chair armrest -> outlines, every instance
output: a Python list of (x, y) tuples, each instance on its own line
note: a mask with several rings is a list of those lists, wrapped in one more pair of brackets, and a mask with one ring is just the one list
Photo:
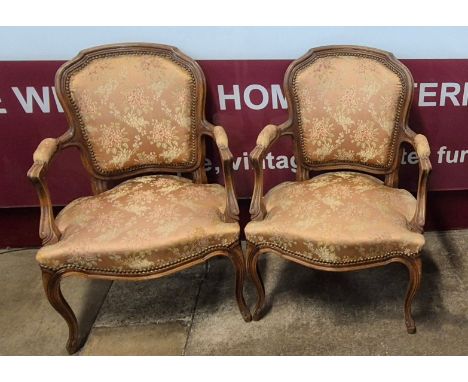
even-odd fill
[(263, 198), (263, 160), (266, 152), (275, 141), (282, 135), (283, 125), (279, 126), (270, 124), (264, 127), (264, 128), (260, 133), (256, 142), (256, 146), (252, 151), (249, 156), (252, 166), (255, 172), (254, 187), (251, 203), (249, 211), (251, 215), (251, 220), (262, 220), (266, 213), (266, 209)]
[(414, 216), (409, 223), (409, 228), (413, 231), (423, 233), (425, 221), (428, 178), (432, 168), (429, 158), (430, 154), (430, 148), (426, 137), (421, 134), (417, 134), (407, 127), (406, 130), (407, 140), (415, 149), (419, 159), (419, 174), (417, 194), (417, 203)]
[(239, 220), (239, 209), (238, 205), (232, 177), (233, 161), (233, 156), (228, 146), (228, 138), (224, 129), (222, 126), (213, 126), (212, 129), (213, 137), (218, 149), (221, 160), (226, 193), (226, 207), (224, 213), (224, 222), (234, 222)]
[(414, 148), (415, 148), (418, 155), (419, 159), (428, 159), (430, 155), (430, 149), (429, 144), (427, 139), (424, 135), (420, 134), (416, 134), (413, 139), (414, 141)]
[(46, 173), (49, 165), (54, 156), (59, 150), (58, 140), (53, 138), (46, 138), (38, 146), (33, 155), (33, 159), (34, 163), (27, 173), (28, 178), (30, 179), (36, 189), (39, 199), (41, 209), (41, 213), (39, 235), (42, 240), (43, 245), (53, 244), (59, 241), (61, 235), (55, 223), (50, 194), (45, 178)]

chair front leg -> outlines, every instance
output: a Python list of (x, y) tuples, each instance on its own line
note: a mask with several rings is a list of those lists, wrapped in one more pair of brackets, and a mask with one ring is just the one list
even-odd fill
[(416, 333), (416, 327), (414, 319), (412, 315), (411, 308), (414, 298), (420, 287), (421, 280), (422, 276), (422, 263), (420, 257), (413, 258), (413, 257), (401, 257), (395, 260), (402, 263), (408, 268), (409, 276), (409, 282), (406, 294), (404, 308), (405, 318), (405, 322), (407, 329), (407, 331), (410, 335)]
[(79, 350), (81, 346), (79, 335), (79, 326), (75, 314), (65, 299), (61, 291), (60, 285), (63, 273), (50, 271), (51, 270), (42, 269), (42, 277), (44, 289), (47, 297), (52, 306), (65, 320), (69, 329), (69, 335), (66, 347), (69, 354), (73, 354)]
[(247, 266), (250, 277), (254, 284), (256, 288), (257, 292), (257, 301), (253, 315), (253, 320), (258, 321), (261, 317), (261, 312), (264, 307), (265, 303), (265, 290), (263, 281), (260, 272), (258, 268), (258, 260), (261, 253), (256, 246), (248, 242), (247, 243)]
[(249, 322), (252, 320), (252, 316), (245, 302), (243, 291), (244, 287), (245, 272), (246, 268), (245, 263), (243, 252), (240, 244), (229, 250), (229, 257), (235, 269), (235, 274), (236, 278), (235, 285), (235, 293), (238, 306), (241, 313), (245, 322)]
[(416, 327), (415, 322), (412, 316), (411, 310), (411, 306), (415, 296), (418, 291), (419, 290), (422, 276), (422, 266), (421, 257), (411, 258), (407, 265), (409, 273), (410, 279), (405, 300), (405, 321), (407, 328), (407, 332), (410, 334), (414, 334), (416, 331)]

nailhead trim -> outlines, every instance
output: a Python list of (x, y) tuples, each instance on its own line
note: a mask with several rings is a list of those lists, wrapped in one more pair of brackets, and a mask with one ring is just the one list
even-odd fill
[(229, 244), (225, 245), (213, 245), (200, 252), (190, 255), (184, 257), (176, 260), (167, 264), (155, 267), (145, 268), (137, 270), (117, 270), (113, 268), (101, 268), (77, 266), (73, 264), (69, 264), (55, 268), (46, 265), (40, 264), (41, 268), (47, 269), (55, 272), (67, 269), (75, 271), (80, 271), (85, 272), (94, 271), (102, 273), (107, 273), (121, 275), (138, 275), (152, 273), (156, 273), (172, 267), (172, 266), (186, 261), (187, 260), (202, 257), (207, 254), (214, 251), (223, 249), (227, 250), (234, 246), (238, 242), (237, 238), (236, 240)]
[[(304, 159), (305, 164), (312, 166), (316, 164), (324, 164), (331, 165), (347, 163), (352, 164), (361, 164), (372, 168), (387, 169), (391, 167), (394, 157), (396, 141), (399, 135), (401, 127), (400, 118), (407, 89), (407, 82), (402, 70), (387, 59), (364, 53), (342, 52), (334, 52), (330, 53), (315, 53), (315, 56), (309, 59), (295, 68), (292, 83), (294, 102), (298, 119), (298, 127), (300, 139), (301, 153)], [(297, 93), (297, 77), (300, 72), (315, 63), (319, 58), (327, 57), (329, 56), (351, 56), (371, 59), (381, 63), (393, 72), (398, 75), (402, 86), (396, 112), (393, 133), (388, 155), (388, 161), (387, 165), (369, 164), (355, 161), (345, 160), (339, 160), (324, 162), (311, 160), (306, 152), (303, 134), (301, 113), (299, 101)]]
[(383, 260), (394, 257), (398, 256), (415, 257), (419, 256), (419, 253), (414, 253), (408, 254), (403, 252), (395, 251), (388, 252), (382, 255), (365, 258), (360, 258), (355, 260), (345, 261), (328, 261), (319, 259), (315, 259), (293, 251), (289, 250), (278, 245), (266, 242), (255, 243), (248, 241), (248, 242), (257, 247), (262, 248), (273, 248), (291, 255), (295, 257), (301, 258), (310, 262), (313, 263), (329, 265), (336, 265), (359, 264), (371, 262), (375, 260)]
[[(128, 51), (106, 52), (82, 58), (79, 63), (74, 66), (67, 75), (65, 82), (65, 91), (71, 105), (79, 122), (81, 132), (85, 140), (94, 167), (100, 175), (117, 175), (127, 173), (127, 172), (150, 167), (163, 168), (171, 167), (175, 169), (182, 169), (195, 166), (197, 159), (196, 150), (197, 152), (197, 121), (196, 117), (197, 105), (197, 82), (192, 70), (185, 62), (179, 60), (172, 54), (164, 52), (156, 52), (143, 50), (141, 51)], [(191, 100), (191, 135), (190, 139), (191, 147), (191, 157), (190, 162), (179, 164), (166, 163), (164, 164), (144, 164), (118, 170), (106, 170), (102, 169), (97, 160), (90, 140), (86, 131), (82, 116), (79, 108), (71, 94), (70, 87), (70, 81), (72, 76), (85, 67), (94, 60), (117, 56), (127, 56), (130, 55), (140, 56), (151, 55), (167, 58), (188, 72), (190, 76)]]

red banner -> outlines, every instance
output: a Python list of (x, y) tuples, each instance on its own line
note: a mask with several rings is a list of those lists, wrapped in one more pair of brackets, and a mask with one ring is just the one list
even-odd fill
[[(56, 70), (62, 62), (54, 61), (0, 62), (0, 207), (37, 206), (37, 198), (25, 175), (32, 162), (32, 153), (43, 138), (60, 136), (67, 128), (65, 117), (56, 97), (53, 81)], [(253, 177), (247, 157), (254, 145), (258, 134), (267, 123), (282, 123), (287, 117), (287, 105), (281, 88), (285, 70), (291, 61), (283, 60), (231, 60), (227, 61), (199, 61), (206, 75), (208, 88), (206, 116), (212, 123), (224, 125), (229, 137), (231, 150), (235, 157), (234, 169), (237, 193), (241, 197), (249, 197), (252, 191)], [(427, 136), (432, 150), (433, 173), (429, 189), (438, 191), (468, 189), (468, 60), (402, 60), (411, 70), (416, 83), (410, 121), (412, 129)], [(54, 204), (62, 205), (77, 197), (90, 193), (89, 181), (79, 159), (77, 150), (71, 149), (59, 154), (50, 171), (49, 181)], [(294, 178), (295, 164), (290, 143), (287, 138), (283, 138), (266, 158), (266, 190), (277, 183)], [(408, 147), (404, 153), (402, 171), (402, 187), (414, 189), (417, 178), (417, 157)], [(207, 168), (213, 179), (219, 171), (218, 162), (214, 151), (210, 149)]]

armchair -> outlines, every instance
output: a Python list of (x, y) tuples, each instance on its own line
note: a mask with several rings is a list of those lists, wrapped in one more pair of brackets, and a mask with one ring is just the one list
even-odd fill
[[(43, 244), (37, 255), (43, 278), (44, 289), (51, 304), (65, 319), (69, 328), (67, 351), (74, 354), (81, 346), (86, 336), (80, 337), (76, 317), (61, 293), (60, 282), (63, 277), (76, 276), (87, 278), (137, 281), (162, 277), (202, 263), (215, 256), (227, 256), (232, 262), (236, 275), (235, 295), (244, 321), (251, 321), (251, 316), (243, 297), (245, 263), (239, 240), (238, 208), (231, 174), (232, 158), (224, 128), (207, 123), (204, 115), (205, 99), (205, 78), (198, 64), (174, 47), (152, 44), (117, 44), (86, 49), (59, 69), (56, 76), (56, 88), (68, 120), (69, 130), (58, 139), (48, 138), (42, 141), (33, 156), (34, 162), (28, 174), (38, 193), (41, 207), (40, 234)], [(77, 147), (80, 151), (83, 164), (90, 176), (94, 195), (77, 199), (66, 206), (55, 219), (45, 177), (53, 158), (68, 147)], [(204, 168), (205, 156), (205, 141), (208, 136), (215, 141), (222, 161), (225, 185), (208, 184)], [(193, 179), (172, 175), (177, 173), (190, 174)], [(121, 181), (119, 185), (111, 188), (111, 181)]]
[[(420, 285), (421, 275), (420, 251), (424, 244), (423, 230), (425, 219), (428, 176), (431, 170), (429, 145), (425, 137), (412, 131), (408, 126), (408, 117), (413, 91), (413, 79), (407, 68), (389, 53), (375, 49), (352, 46), (331, 46), (313, 49), (290, 65), (285, 75), (284, 87), (289, 107), (289, 119), (279, 126), (269, 125), (263, 129), (250, 156), (255, 175), (254, 189), (250, 209), (251, 221), (245, 228), (247, 243), (247, 267), (258, 293), (253, 319), (259, 320), (265, 303), (265, 291), (257, 261), (263, 253), (273, 253), (286, 259), (314, 269), (337, 272), (352, 271), (381, 266), (395, 262), (403, 263), (408, 269), (410, 278), (404, 306), (405, 320), (408, 333), (415, 333), (416, 327), (411, 312), (411, 304)], [(276, 140), (286, 135), (292, 139), (297, 165), (296, 181), (282, 183), (263, 195), (263, 158)], [(420, 173), (416, 200), (408, 191), (398, 188), (398, 174), (404, 141), (413, 145), (419, 157)], [(323, 171), (319, 176), (311, 177), (311, 171)], [(376, 175), (386, 177), (383, 182)]]

